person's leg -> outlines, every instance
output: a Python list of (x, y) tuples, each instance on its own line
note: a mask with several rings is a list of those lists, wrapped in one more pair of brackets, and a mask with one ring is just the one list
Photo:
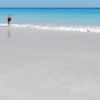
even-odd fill
[(8, 26), (10, 26), (10, 21), (8, 21)]

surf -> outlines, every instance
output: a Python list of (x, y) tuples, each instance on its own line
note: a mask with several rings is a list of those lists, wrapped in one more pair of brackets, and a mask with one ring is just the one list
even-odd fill
[[(48, 30), (53, 30), (64, 31), (68, 31), (71, 32), (69, 31), (78, 32), (89, 32), (100, 33), (100, 26), (86, 26), (82, 25), (84, 26), (78, 25), (43, 25), (29, 24), (11, 24), (11, 26), (9, 27), (14, 28), (28, 28), (35, 29)], [(0, 27), (8, 27), (8, 24), (2, 23), (1, 25), (0, 23)]]

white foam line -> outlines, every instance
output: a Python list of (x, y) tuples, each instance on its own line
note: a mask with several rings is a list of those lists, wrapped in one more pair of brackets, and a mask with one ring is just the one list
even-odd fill
[[(67, 26), (69, 25), (63, 26), (55, 26), (51, 25), (53, 26), (49, 25), (39, 25), (25, 24), (13, 24), (12, 23), (11, 28), (29, 28), (36, 29), (49, 30), (56, 30), (65, 31), (69, 31), (82, 32), (91, 32), (100, 33), (100, 26), (83, 26), (71, 25)], [(8, 27), (8, 25), (6, 24), (0, 24), (0, 27)]]

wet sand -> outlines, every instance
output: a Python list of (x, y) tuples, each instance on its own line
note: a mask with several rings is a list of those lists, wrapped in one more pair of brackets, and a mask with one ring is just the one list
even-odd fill
[(10, 29), (4, 28), (0, 28), (0, 99), (3, 100), (100, 100), (100, 94), (99, 96), (100, 90), (100, 34), (98, 33), (92, 33), (70, 32), (47, 30), (39, 30), (24, 28), (16, 28)]

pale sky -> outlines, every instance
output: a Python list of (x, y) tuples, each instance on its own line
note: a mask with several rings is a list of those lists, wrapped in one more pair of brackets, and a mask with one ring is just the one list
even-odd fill
[(0, 0), (0, 7), (100, 7), (100, 0)]

